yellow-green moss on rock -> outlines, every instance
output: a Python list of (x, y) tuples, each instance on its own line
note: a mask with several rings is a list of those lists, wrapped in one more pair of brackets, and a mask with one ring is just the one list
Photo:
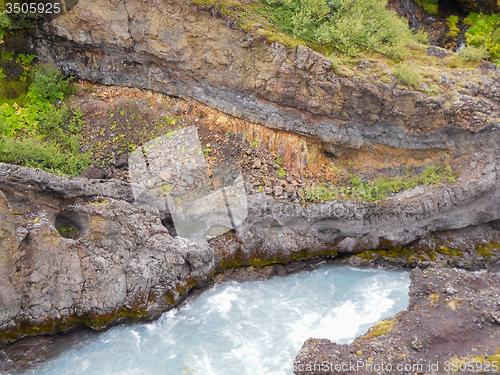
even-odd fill
[(145, 318), (149, 315), (146, 310), (141, 308), (136, 309), (132, 309), (123, 307), (106, 314), (91, 314), (80, 316), (74, 315), (57, 319), (47, 318), (44, 322), (33, 324), (25, 321), (17, 322), (16, 327), (6, 329), (0, 332), (0, 347), (6, 345), (24, 337), (30, 336), (49, 335), (58, 333), (71, 331), (81, 326), (87, 326), (96, 330), (102, 330), (114, 322), (121, 322), (129, 320), (140, 320)]

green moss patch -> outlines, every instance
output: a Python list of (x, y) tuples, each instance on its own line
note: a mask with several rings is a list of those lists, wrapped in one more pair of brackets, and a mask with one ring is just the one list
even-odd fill
[(402, 248), (397, 248), (378, 250), (366, 250), (355, 255), (363, 259), (373, 259), (382, 258), (386, 259), (390, 258), (403, 260), (403, 261), (411, 263), (415, 258), (419, 259), (423, 261), (434, 261), (435, 259), (431, 251), (427, 252), (421, 251), (412, 251), (404, 247)]
[(395, 322), (392, 318), (391, 320), (387, 320), (381, 321), (377, 323), (371, 328), (369, 332), (361, 337), (357, 342), (369, 340), (375, 337), (381, 336), (386, 334), (390, 332), (394, 328)]
[(492, 242), (486, 245), (479, 245), (476, 249), (476, 253), (481, 256), (487, 258), (494, 256), (495, 254), (494, 250), (499, 250), (500, 248), (500, 244), (495, 242)]
[(146, 310), (141, 308), (133, 309), (124, 307), (107, 314), (92, 314), (81, 316), (72, 316), (61, 318), (56, 320), (48, 318), (43, 323), (32, 324), (28, 322), (24, 321), (17, 322), (16, 327), (7, 329), (0, 332), (0, 346), (6, 345), (26, 336), (50, 335), (62, 332), (68, 332), (80, 326), (87, 326), (97, 330), (102, 329), (114, 322), (128, 320), (140, 320), (145, 318), (148, 314)]
[(453, 256), (456, 257), (463, 257), (463, 252), (459, 249), (455, 248), (451, 249), (449, 248), (445, 245), (440, 245), (442, 246), (437, 247), (435, 251), (436, 252), (440, 254)]
[(449, 165), (446, 164), (441, 166), (429, 166), (418, 175), (414, 175), (413, 170), (408, 170), (406, 176), (388, 177), (383, 177), (372, 181), (370, 180), (364, 181), (356, 176), (352, 176), (348, 182), (343, 184), (325, 183), (308, 186), (303, 187), (304, 197), (310, 201), (318, 201), (343, 198), (352, 198), (361, 201), (379, 201), (386, 198), (392, 194), (405, 190), (411, 189), (417, 186), (425, 185), (430, 186), (438, 186), (455, 181), (456, 177)]

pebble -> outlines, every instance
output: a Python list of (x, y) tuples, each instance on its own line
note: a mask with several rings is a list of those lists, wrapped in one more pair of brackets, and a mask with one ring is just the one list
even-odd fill
[(273, 191), (276, 196), (281, 196), (283, 192), (283, 188), (281, 186), (277, 185), (275, 187), (274, 185)]
[(182, 177), (183, 180), (189, 185), (193, 184), (194, 180), (191, 176), (187, 174), (183, 174)]

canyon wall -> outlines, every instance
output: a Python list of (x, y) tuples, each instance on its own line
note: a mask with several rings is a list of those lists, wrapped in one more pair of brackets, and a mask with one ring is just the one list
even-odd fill
[(373, 142), (406, 149), (423, 149), (444, 148), (469, 145), (476, 132), (492, 121), (497, 128), (500, 78), (497, 72), (486, 73), (481, 85), (463, 79), (468, 88), (451, 100), (443, 96), (430, 97), (422, 92), (398, 86), (394, 77), (391, 84), (384, 83), (375, 76), (369, 79), (357, 77), (345, 78), (334, 73), (328, 58), (303, 46), (291, 49), (254, 34), (246, 33), (236, 28), (233, 22), (183, 0), (157, 1), (120, 0), (80, 1), (72, 11), (34, 30), (29, 43), (41, 61), (53, 62), (67, 74), (104, 84), (139, 87), (185, 98), (192, 98), (231, 115), (273, 128), (306, 135), (323, 142), (326, 150), (338, 144), (356, 148)]
[[(216, 273), (239, 266), (264, 266), (277, 263), (285, 263), (298, 258), (346, 256), (367, 249), (401, 249), (422, 238), (431, 238), (425, 246), (429, 254), (420, 253), (417, 264), (428, 266), (450, 259), (465, 267), (482, 267), (488, 262), (475, 247), (487, 238), (480, 230), (474, 237), (468, 230), (500, 219), (500, 202), (497, 172), (498, 161), (495, 156), (479, 155), (471, 164), (471, 175), (454, 185), (437, 188), (421, 187), (399, 193), (381, 202), (329, 201), (303, 205), (273, 198), (262, 193), (248, 196), (249, 215), (235, 233), (197, 243), (170, 235), (161, 220), (161, 213), (142, 202), (133, 202), (131, 185), (120, 181), (68, 179), (37, 170), (0, 163), (0, 262), (0, 298), (2, 305), (0, 320), (0, 338), (3, 345), (28, 335), (47, 334), (74, 329), (84, 324), (98, 330), (123, 321), (152, 319), (173, 306), (193, 287), (202, 285)], [(435, 258), (434, 250), (453, 245), (451, 240), (430, 235), (448, 229), (461, 229), (476, 245)], [(490, 261), (497, 259), (498, 249), (493, 246)], [(478, 162), (485, 166), (481, 169), (477, 167)]]

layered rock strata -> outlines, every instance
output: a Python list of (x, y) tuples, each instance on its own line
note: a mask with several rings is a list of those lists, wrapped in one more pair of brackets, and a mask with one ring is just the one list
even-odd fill
[[(326, 149), (338, 144), (356, 148), (372, 142), (407, 149), (428, 149), (467, 146), (476, 136), (474, 131), (499, 118), (498, 73), (485, 72), (480, 85), (464, 78), (464, 89), (449, 102), (445, 96), (430, 97), (413, 89), (397, 87), (395, 78), (390, 84), (356, 77), (345, 78), (332, 73), (330, 60), (302, 45), (290, 50), (276, 42), (272, 43), (234, 28), (228, 20), (214, 17), (208, 12), (184, 0), (160, 2), (152, 0), (140, 1), (103, 0), (96, 2), (81, 0), (73, 10), (34, 31), (30, 43), (40, 60), (54, 63), (65, 72), (92, 81), (107, 84), (145, 88), (184, 98), (192, 98), (234, 116), (273, 128), (303, 134), (323, 142)], [(454, 79), (443, 77), (445, 83)]]

